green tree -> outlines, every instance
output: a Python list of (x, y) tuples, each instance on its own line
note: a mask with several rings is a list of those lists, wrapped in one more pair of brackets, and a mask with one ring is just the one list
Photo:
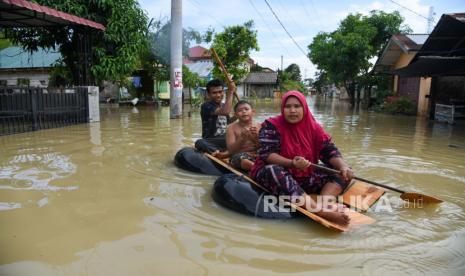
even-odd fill
[[(169, 22), (164, 24), (160, 21), (153, 21), (148, 35), (149, 47), (143, 54), (142, 61), (142, 68), (148, 72), (148, 74), (154, 78), (155, 84), (158, 87), (161, 82), (170, 80), (170, 47), (171, 23)], [(182, 50), (183, 56), (187, 56), (191, 41), (195, 40), (199, 44), (202, 39), (201, 35), (196, 31), (190, 28), (188, 29), (183, 29)], [(186, 75), (189, 79), (189, 73), (183, 65), (183, 83), (186, 84)]]
[(260, 66), (257, 62), (257, 64), (254, 64), (250, 69), (251, 72), (263, 72), (264, 68), (265, 67)]
[[(280, 88), (281, 91), (297, 90), (303, 93), (307, 92), (306, 91), (305, 85), (300, 81), (292, 79), (291, 76), (292, 76), (291, 72), (287, 72), (286, 70), (282, 71), (278, 69), (278, 84)], [(291, 67), (292, 69), (292, 66), (287, 67)]]
[(328, 85), (330, 84), (330, 82), (327, 75), (328, 74), (323, 71), (319, 71), (315, 73), (315, 80), (313, 83), (314, 88), (321, 94), (325, 92), (324, 91), (323, 88)]
[(285, 71), (288, 75), (288, 78), (291, 80), (300, 82), (301, 80), (301, 73), (300, 68), (297, 64), (293, 63), (292, 62), (285, 70)]
[(304, 84), (308, 87), (312, 87), (314, 84), (315, 80), (312, 78), (308, 78), (304, 79)]
[[(140, 64), (140, 53), (148, 47), (147, 39), (147, 17), (136, 0), (114, 0), (110, 1), (94, 0), (77, 0), (73, 1), (63, 0), (37, 0), (34, 2), (65, 12), (101, 23), (107, 28), (104, 32), (95, 30), (85, 30), (91, 39), (91, 53), (92, 57), (91, 76), (96, 83), (104, 80), (115, 81), (122, 81), (134, 71)], [(79, 72), (82, 68), (82, 53), (75, 52), (82, 41), (82, 34), (80, 26), (73, 25), (59, 28), (19, 28), (12, 30), (13, 42), (22, 45), (26, 50), (35, 51), (38, 47), (53, 48), (58, 47), (65, 63), (72, 73), (73, 83), (78, 85), (79, 77)]]
[(201, 78), (198, 74), (190, 71), (187, 66), (183, 65), (183, 86), (188, 88), (189, 98), (192, 103), (192, 94), (191, 89), (197, 87), (201, 86), (205, 86), (205, 80)]
[[(170, 78), (169, 74), (170, 72), (170, 45), (171, 23), (169, 22), (163, 24), (159, 21), (153, 23), (148, 35), (148, 38), (150, 47), (144, 52), (142, 60), (143, 60), (143, 68), (148, 71), (158, 81), (168, 81)], [(190, 28), (188, 29), (183, 29), (182, 52), (183, 56), (188, 56), (188, 51), (190, 46), (190, 42), (194, 40), (198, 43), (200, 43), (202, 39), (200, 34), (196, 31)]]
[(0, 50), (1, 50), (8, 47), (12, 46), (11, 41), (9, 39), (5, 38), (6, 34), (5, 36), (5, 31), (0, 28)]
[(388, 13), (380, 11), (372, 11), (367, 17), (360, 14), (351, 14), (344, 19), (340, 24), (337, 30), (330, 33), (319, 33), (308, 47), (310, 51), (309, 56), (312, 62), (317, 65), (318, 69), (325, 72), (327, 78), (335, 84), (342, 84), (346, 89), (349, 95), (351, 103), (355, 104), (355, 96), (357, 85), (361, 78), (366, 78), (371, 66), (370, 59), (376, 55), (387, 41), (391, 35), (404, 32), (409, 31), (408, 27), (402, 25), (403, 19), (398, 12)]
[[(171, 46), (170, 48), (171, 30), (171, 21), (161, 25), (161, 22), (156, 22), (153, 27), (149, 34), (150, 45), (150, 49), (152, 54), (155, 61), (159, 64), (170, 65), (170, 54)], [(191, 28), (183, 29), (182, 34), (183, 35), (182, 42), (182, 55), (187, 57), (191, 41), (196, 41), (196, 43), (200, 43), (202, 40), (200, 33)]]
[[(249, 55), (252, 50), (259, 50), (257, 39), (257, 31), (253, 30), (254, 22), (251, 20), (242, 25), (238, 25), (226, 27), (223, 32), (215, 34), (214, 35), (212, 46), (215, 50), (229, 73), (233, 76), (233, 80), (237, 81), (243, 78), (248, 72), (247, 62), (249, 58)], [(215, 61), (215, 65), (213, 72), (214, 77), (225, 80), (223, 75)], [(212, 37), (211, 33), (206, 36)], [(209, 42), (207, 37), (207, 42)]]

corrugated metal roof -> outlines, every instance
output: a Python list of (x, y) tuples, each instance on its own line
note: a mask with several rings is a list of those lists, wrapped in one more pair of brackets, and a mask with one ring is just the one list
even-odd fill
[(61, 58), (61, 54), (55, 50), (49, 49), (48, 50), (41, 48), (37, 51), (31, 53), (25, 50), (20, 47), (9, 47), (0, 51), (0, 69), (10, 69), (27, 68), (31, 68), (52, 67), (55, 62)]
[[(420, 34), (411, 34), (409, 35), (400, 34), (396, 35), (393, 35), (392, 38), (403, 50), (407, 52), (410, 51), (418, 51), (421, 47), (424, 42), (427, 39), (428, 35)], [(416, 41), (422, 41), (421, 43), (417, 43)]]
[(430, 55), (435, 56), (465, 56), (465, 13), (455, 13), (451, 14), (443, 14), (433, 30), (416, 56), (426, 56)]
[(427, 39), (429, 35), (427, 34), (407, 34), (406, 36), (415, 43), (420, 46), (424, 44), (424, 43)]
[(200, 77), (205, 78), (211, 77), (210, 76), (211, 72), (213, 68), (213, 62), (211, 61), (199, 61), (197, 62), (196, 62), (185, 64), (191, 72), (197, 73)]
[(430, 35), (416, 55), (410, 62), (408, 66), (399, 69), (391, 73), (403, 76), (430, 76), (465, 75), (465, 13), (455, 13), (453, 14), (443, 14)]
[(276, 84), (277, 82), (278, 73), (276, 72), (250, 72), (247, 76), (244, 81), (244, 83), (255, 84)]
[(60, 25), (71, 25), (76, 24), (88, 26), (100, 30), (105, 31), (105, 27), (102, 24), (83, 18), (48, 7), (44, 6), (24, 0), (0, 0), (0, 9), (1, 17), (0, 26), (15, 27), (49, 26)]
[(401, 34), (391, 36), (383, 51), (381, 55), (377, 60), (374, 66), (373, 71), (376, 73), (389, 71), (393, 65), (397, 62), (400, 57), (402, 53), (409, 53), (419, 51), (419, 50), (428, 37), (428, 35), (424, 34), (409, 34), (407, 35)]
[(392, 74), (398, 75), (402, 77), (413, 77), (436, 76), (453, 76), (457, 75), (461, 76), (465, 75), (465, 57), (452, 57), (430, 56), (421, 56), (414, 62), (407, 66), (390, 72)]

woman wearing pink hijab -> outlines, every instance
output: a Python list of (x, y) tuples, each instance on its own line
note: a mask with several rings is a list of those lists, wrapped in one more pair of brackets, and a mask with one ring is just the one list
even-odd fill
[[(259, 133), (260, 148), (258, 152), (258, 156), (250, 173), (255, 180), (265, 186), (274, 194), (291, 196), (292, 200), (304, 203), (306, 208), (327, 219), (341, 225), (349, 224), (349, 218), (340, 205), (328, 204), (319, 209), (315, 202), (310, 198), (309, 194), (318, 194), (330, 196), (338, 196), (345, 188), (354, 175), (351, 169), (344, 161), (340, 152), (332, 142), (330, 137), (315, 120), (310, 111), (304, 95), (297, 91), (289, 91), (282, 97), (281, 115), (265, 120)], [(320, 160), (328, 166), (341, 171), (341, 176), (327, 174), (313, 169), (309, 164), (316, 163)]]

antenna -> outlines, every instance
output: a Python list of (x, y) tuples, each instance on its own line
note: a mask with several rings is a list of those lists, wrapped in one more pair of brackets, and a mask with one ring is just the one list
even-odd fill
[(433, 6), (430, 6), (427, 21), (427, 34), (430, 34), (432, 30), (434, 21), (434, 15), (435, 15)]

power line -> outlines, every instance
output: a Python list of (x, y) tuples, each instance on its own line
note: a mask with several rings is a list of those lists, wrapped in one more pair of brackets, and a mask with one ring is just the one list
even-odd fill
[(217, 18), (210, 13), (206, 11), (204, 7), (199, 3), (195, 0), (188, 0), (188, 1), (191, 5), (195, 7), (196, 6), (201, 10), (210, 16), (210, 18), (214, 20), (215, 21), (224, 28), (225, 28), (225, 25), (220, 22)]
[(292, 16), (285, 6), (285, 4), (284, 6), (281, 0), (278, 1), (278, 2), (281, 7), (287, 15), (288, 17), (299, 30), (303, 35), (305, 32), (301, 27), (299, 23), (294, 20), (294, 16)]
[(308, 11), (305, 5), (302, 1), (303, 0), (299, 0), (301, 5), (304, 9), (304, 11), (308, 17), (309, 21), (310, 19), (314, 25), (316, 25), (313, 18)]
[(291, 56), (290, 52), (289, 51), (284, 45), (281, 41), (277, 36), (273, 30), (267, 23), (263, 16), (256, 7), (253, 3), (253, 1), (251, 0), (249, 0), (249, 2), (260, 17), (265, 25), (270, 31), (276, 40), (279, 42), (283, 49), (285, 49), (287, 53)]
[(285, 27), (270, 5), (267, 0), (264, 0), (267, 5), (273, 14), (274, 16), (280, 24), (287, 34), (304, 55), (305, 56), (307, 57), (307, 53), (305, 53), (305, 52), (295, 40)]
[(434, 19), (426, 17), (425, 16), (418, 13), (398, 3), (392, 0), (389, 1), (411, 12), (427, 20), (429, 21), (427, 22), (434, 22)]
[(318, 12), (314, 4), (313, 0), (309, 1), (311, 2), (312, 6), (315, 11), (315, 15), (316, 14), (318, 18), (320, 17)]

